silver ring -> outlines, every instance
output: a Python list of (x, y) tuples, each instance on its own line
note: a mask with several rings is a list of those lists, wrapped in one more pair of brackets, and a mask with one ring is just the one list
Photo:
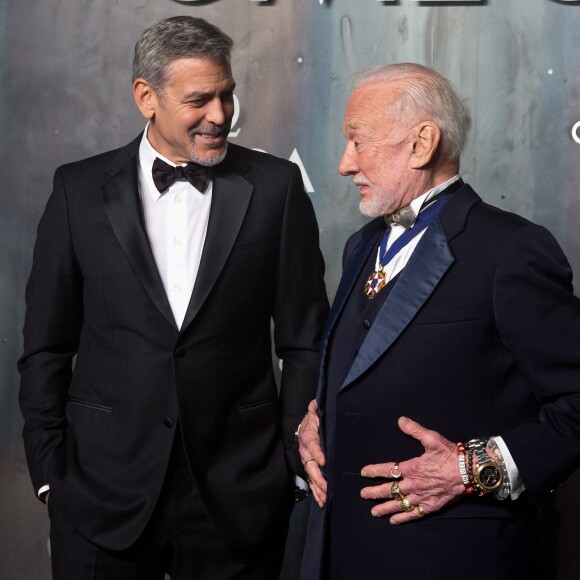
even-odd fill
[[(399, 466), (399, 462), (395, 462), (394, 466), (390, 473), (389, 477), (393, 479), (399, 479), (403, 477), (403, 475), (401, 471)], [(398, 472), (396, 473), (393, 472)]]

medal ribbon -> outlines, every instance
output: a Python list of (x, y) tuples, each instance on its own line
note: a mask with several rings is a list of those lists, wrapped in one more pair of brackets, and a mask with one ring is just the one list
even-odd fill
[[(420, 211), (415, 222), (414, 226), (404, 232), (391, 246), (387, 251), (386, 247), (391, 228), (387, 228), (381, 240), (379, 248), (379, 257), (377, 267), (377, 272), (384, 268), (399, 252), (405, 246), (416, 236), (426, 229), (434, 220), (441, 209), (451, 196), (445, 195), (430, 204), (424, 210)], [(371, 284), (371, 289), (375, 287), (378, 281), (374, 279)]]

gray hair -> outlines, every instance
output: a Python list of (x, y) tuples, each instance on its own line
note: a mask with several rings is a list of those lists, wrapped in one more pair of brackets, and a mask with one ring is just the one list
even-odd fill
[(451, 82), (433, 69), (414, 63), (399, 63), (395, 64), (372, 67), (354, 74), (351, 80), (351, 85), (353, 90), (364, 84), (372, 82), (397, 82), (401, 91), (401, 96), (395, 105), (397, 117), (404, 122), (411, 122), (428, 119), (436, 123), (441, 132), (441, 155), (445, 159), (459, 162), (460, 156), (466, 142), (471, 124), (470, 111), (457, 93)]
[(229, 62), (233, 40), (217, 27), (203, 19), (189, 16), (174, 16), (162, 20), (152, 25), (143, 32), (135, 47), (132, 76), (133, 82), (138, 78), (144, 78), (155, 91), (161, 93), (167, 81), (167, 72), (170, 65), (174, 60), (184, 58), (225, 59)]

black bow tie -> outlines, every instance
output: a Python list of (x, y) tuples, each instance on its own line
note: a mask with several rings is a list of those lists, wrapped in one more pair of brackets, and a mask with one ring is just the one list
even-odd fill
[(207, 186), (209, 168), (193, 162), (191, 162), (184, 166), (173, 167), (157, 157), (153, 163), (152, 172), (153, 180), (158, 191), (162, 194), (177, 180), (185, 179), (201, 192), (204, 193)]

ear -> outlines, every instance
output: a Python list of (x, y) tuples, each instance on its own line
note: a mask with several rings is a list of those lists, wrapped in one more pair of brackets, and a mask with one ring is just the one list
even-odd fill
[(427, 121), (420, 124), (415, 128), (414, 132), (413, 153), (412, 151), (411, 166), (415, 169), (420, 169), (428, 165), (434, 158), (440, 142), (441, 133), (439, 127), (431, 122)]
[(147, 81), (141, 78), (137, 78), (133, 84), (133, 93), (135, 102), (142, 115), (149, 120), (153, 120), (155, 113), (159, 106), (159, 100), (157, 95), (153, 89)]

